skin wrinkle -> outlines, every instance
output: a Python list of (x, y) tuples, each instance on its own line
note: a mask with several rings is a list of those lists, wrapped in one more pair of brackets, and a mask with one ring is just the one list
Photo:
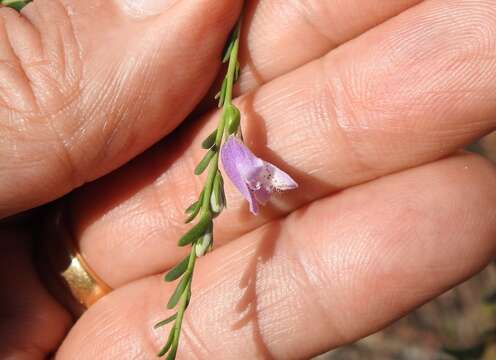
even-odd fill
[[(79, 94), (77, 92), (77, 86), (72, 85), (68, 87), (74, 89), (68, 93), (67, 100), (63, 102), (61, 106), (56, 110), (43, 110), (47, 119), (45, 122), (51, 128), (54, 135), (54, 138), (59, 146), (59, 150), (55, 152), (63, 155), (59, 156), (55, 155), (67, 170), (63, 172), (67, 174), (67, 182), (73, 187), (79, 186), (82, 182), (77, 170), (76, 162), (72, 157), (72, 153), (68, 144), (63, 140), (64, 136), (57, 130), (55, 125), (58, 113), (60, 112), (64, 112), (66, 108), (70, 107), (75, 99)], [(44, 23), (46, 23), (43, 8), (38, 7), (38, 2), (32, 3), (32, 5), (28, 13), (31, 17), (30, 18), (36, 14), (42, 18)], [(32, 67), (37, 68), (41, 65), (45, 69), (49, 64), (45, 54), (42, 59), (40, 59), (35, 62), (26, 63), (24, 66), (25, 71)], [(42, 52), (49, 46), (45, 36), (43, 36), (43, 41)], [(56, 43), (61, 41), (61, 27), (57, 25), (56, 30), (59, 35)], [(33, 30), (37, 29), (33, 26), (38, 22), (35, 22), (29, 25)], [(46, 82), (49, 80), (59, 82), (54, 79), (47, 78), (42, 80)], [(38, 110), (41, 114), (41, 107), (43, 106), (38, 103)], [(64, 46), (59, 46), (65, 55)], [(38, 30), (37, 34), (42, 34)], [(58, 87), (58, 85), (54, 85), (54, 87)]]
[(136, 304), (150, 298), (150, 296), (142, 296), (139, 301), (134, 301), (130, 304), (114, 308), (105, 308), (105, 312), (102, 315), (86, 335), (81, 334), (89, 343), (92, 336), (100, 337), (110, 333), (109, 339), (111, 342), (102, 343), (98, 348), (90, 348), (90, 354), (92, 359), (101, 358), (107, 358), (107, 356), (112, 359), (124, 353), (133, 357), (135, 356), (153, 353), (154, 345), (146, 343), (146, 346), (137, 341), (138, 338), (147, 339), (146, 333), (150, 331), (150, 328), (141, 327), (134, 329), (128, 329), (125, 331), (119, 331), (118, 323), (133, 324), (134, 320), (139, 319), (139, 314), (144, 314), (144, 310), (146, 306), (137, 308)]
[[(385, 5), (382, 1), (372, 2), (370, 7), (358, 1), (356, 7), (349, 9), (355, 2), (343, 2), (342, 6), (336, 6), (336, 4), (322, 5), (320, 1), (308, 1), (304, 4), (293, 1), (261, 0), (248, 9), (249, 24), (254, 23), (253, 29), (249, 28), (249, 36), (242, 42), (247, 44), (247, 48), (242, 48), (242, 63), (247, 64), (242, 71), (239, 87), (245, 91), (251, 90), (263, 84), (297, 68), (304, 63), (309, 62), (323, 55), (338, 45), (357, 37), (362, 33), (375, 26), (422, 2), (421, 0), (412, 0), (397, 2), (391, 2)], [(300, 16), (289, 22), (294, 28), (298, 28), (299, 32), (293, 32), (289, 29), (281, 30), (281, 35), (273, 39), (267, 37), (273, 32), (264, 30), (266, 26), (273, 30), (274, 24), (289, 18), (286, 12), (282, 12), (289, 3), (289, 9), (297, 10)], [(311, 30), (312, 34), (307, 34), (300, 29), (303, 23), (310, 29), (309, 24), (314, 24), (325, 37), (326, 43), (330, 40), (336, 43), (330, 47), (320, 43), (308, 48), (310, 43), (305, 40), (313, 37), (315, 30)], [(279, 58), (279, 47), (283, 44), (287, 44), (286, 48), (294, 54), (299, 54), (298, 61), (288, 61), (287, 57)], [(343, 21), (343, 14), (335, 14), (331, 12), (331, 8), (338, 8), (352, 19), (348, 21)], [(324, 11), (329, 16), (321, 16), (322, 11), (318, 11), (323, 7), (327, 7)], [(377, 6), (381, 6), (381, 11), (371, 13)], [(337, 33), (336, 29), (341, 27), (347, 30)], [(318, 9), (305, 12), (302, 8), (313, 9), (314, 7)], [(263, 46), (258, 44), (260, 38), (264, 39)], [(263, 51), (266, 47), (269, 51)]]
[[(313, 32), (318, 36), (325, 40), (327, 49), (335, 48), (341, 42), (334, 37), (333, 37), (328, 33), (326, 34), (320, 26), (316, 24), (315, 18), (318, 16), (322, 16), (324, 18), (332, 18), (328, 12), (328, 8), (325, 3), (318, 1), (302, 2), (298, 0), (293, 1), (288, 1), (291, 5), (298, 13), (304, 21)], [(312, 9), (317, 4), (319, 4), (318, 9)]]
[[(459, 62), (457, 61), (460, 56), (458, 50), (453, 57), (454, 58), (450, 61), (448, 62), (452, 64), (447, 66), (454, 66)], [(460, 41), (456, 41), (454, 44), (455, 48), (460, 48), (460, 52), (461, 51), (464, 53), (468, 52), (467, 51), (467, 47), (462, 47), (458, 44), (459, 42)], [(441, 45), (445, 48), (451, 48), (445, 44)], [(440, 66), (446, 66), (446, 63), (444, 62), (441, 64), (440, 62)], [(469, 44), (468, 48), (469, 50), (471, 46)], [(440, 51), (440, 49), (436, 49), (435, 51)], [(445, 71), (449, 72), (449, 68)], [(431, 57), (431, 54), (429, 54), (429, 57)], [(459, 38), (459, 36), (455, 37), (458, 38)], [(404, 42), (404, 39), (401, 40)], [(470, 43), (470, 42), (471, 41), (467, 42)]]
[[(342, 287), (346, 289), (341, 295), (349, 300), (350, 295), (357, 299), (356, 303), (351, 301), (352, 307), (359, 307), (363, 298), (360, 294), (364, 291), (360, 288), (356, 288), (353, 284), (367, 283), (369, 287), (374, 288), (373, 282), (372, 284), (369, 278), (376, 278), (378, 279), (387, 278), (391, 275), (387, 269), (383, 275), (379, 275), (381, 267), (381, 258), (395, 259), (396, 255), (387, 249), (394, 250), (388, 246), (381, 243), (379, 248), (387, 251), (382, 250), (381, 256), (377, 258), (368, 256), (363, 257), (357, 262), (357, 254), (373, 254), (379, 250), (370, 240), (376, 238), (380, 238), (382, 231), (375, 228), (365, 230), (365, 236), (363, 236), (363, 230), (357, 235), (353, 229), (353, 236), (344, 253), (339, 254), (343, 262), (338, 266), (334, 264), (333, 269), (329, 274), (336, 274), (336, 267), (345, 266), (341, 272), (345, 272), (365, 275), (361, 278), (354, 277), (351, 280), (345, 279), (339, 282), (333, 282), (337, 288)], [(395, 220), (398, 218), (404, 220), (403, 211), (397, 214), (392, 206), (387, 206), (388, 212), (381, 216), (387, 220), (380, 228), (396, 229), (393, 232), (389, 231), (387, 237), (392, 239), (407, 238), (403, 233), (408, 232), (409, 225), (405, 227)], [(348, 328), (348, 334), (342, 334), (342, 338), (347, 340), (342, 342), (343, 343), (350, 341), (350, 337), (356, 330), (351, 327), (352, 319), (358, 317), (367, 316), (367, 313), (361, 315), (354, 312), (340, 312), (340, 323), (342, 328)], [(354, 216), (358, 219), (342, 217), (346, 222), (351, 224), (355, 223), (366, 224), (370, 222), (374, 223), (374, 219), (362, 218), (361, 211)], [(331, 247), (325, 249), (323, 253), (330, 253), (335, 250)], [(346, 308), (347, 304), (342, 303), (334, 307), (342, 307)], [(372, 202), (380, 197), (374, 196), (368, 200)], [(341, 231), (337, 234), (333, 233), (333, 237), (339, 238)], [(395, 188), (390, 190), (394, 193), (398, 193)], [(394, 215), (392, 219), (388, 219), (390, 216), (389, 212)], [(333, 220), (339, 224), (340, 219)], [(389, 202), (387, 196), (385, 201)], [(398, 201), (399, 206), (402, 201)], [(344, 191), (343, 196), (347, 193)], [(380, 208), (375, 211), (380, 211)], [(367, 251), (362, 251), (367, 248)]]
[[(92, 5), (104, 7), (101, 14), (100, 33), (114, 40), (106, 43), (104, 50), (101, 41), (95, 42), (96, 32), (91, 25), (96, 21), (81, 9), (85, 7), (82, 0), (47, 0), (34, 2), (23, 10), (27, 17), (31, 16), (32, 25), (23, 29), (24, 37), (41, 24), (46, 24), (40, 30), (49, 70), (36, 66), (29, 69), (38, 85), (36, 90), (47, 113), (52, 116), (54, 109), (66, 115), (58, 114), (48, 119), (56, 130), (59, 143), (66, 147), (62, 155), (62, 148), (46, 155), (44, 162), (54, 174), (60, 169), (71, 167), (77, 171), (62, 170), (63, 174), (70, 173), (69, 180), (57, 175), (57, 184), (47, 184), (38, 201), (17, 196), (20, 207), (48, 201), (85, 181), (92, 180), (124, 162), (155, 141), (161, 135), (178, 125), (173, 123), (187, 113), (202, 94), (210, 76), (214, 76), (213, 68), (218, 66), (217, 54), (239, 7), (231, 3), (229, 14), (223, 12), (224, 4), (221, 0), (213, 7), (209, 6), (211, 16), (204, 22), (188, 21), (201, 15), (200, 7), (208, 4), (194, 6), (183, 1), (183, 6), (173, 8), (188, 15), (183, 17), (172, 16), (173, 21), (160, 21), (161, 16), (128, 26), (129, 22), (115, 15), (116, 8), (99, 3)], [(127, 84), (120, 82), (111, 84), (109, 91), (115, 92), (117, 86), (124, 90), (106, 98), (106, 104), (96, 104), (87, 97), (103, 98), (92, 89), (102, 84), (99, 78), (90, 85), (86, 81), (101, 69), (97, 62), (111, 64), (117, 55), (130, 52), (138, 55), (133, 64), (133, 58), (124, 56), (120, 59), (125, 65), (120, 70), (130, 72), (138, 66), (140, 72), (133, 77), (121, 77)], [(168, 91), (169, 103), (181, 98), (186, 99), (186, 103), (175, 109), (174, 117), (169, 117), (161, 111), (170, 107), (158, 101), (165, 90), (157, 79), (164, 69), (180, 58), (189, 59), (194, 51), (201, 51), (204, 55), (190, 62), (187, 70), (175, 72), (174, 91)], [(77, 95), (83, 106), (60, 111), (61, 102), (55, 98), (65, 97), (74, 83), (78, 89)], [(74, 81), (75, 70), (66, 66), (76, 54), (81, 60), (81, 75), (85, 81), (61, 85), (50, 80), (57, 79)], [(170, 51), (171, 41), (182, 35), (181, 47), (182, 55), (175, 57)], [(4, 8), (1, 13), (9, 15), (17, 28), (28, 21)], [(138, 89), (142, 105), (126, 101), (132, 94), (127, 89)], [(183, 92), (192, 79), (198, 82), (194, 92), (185, 98)], [(148, 35), (141, 41), (135, 41), (127, 35), (132, 32), (137, 40), (140, 34), (133, 33), (132, 29), (144, 29), (143, 33)], [(115, 68), (99, 71), (112, 81), (117, 78)], [(205, 36), (201, 35), (212, 24), (218, 31)], [(121, 120), (136, 118), (149, 127), (139, 126), (134, 122)], [(31, 178), (38, 169), (34, 168), (30, 173), (19, 174), (19, 177)], [(35, 148), (30, 143), (22, 148), (23, 155)], [(42, 124), (30, 125), (30, 132), (36, 132)], [(69, 152), (73, 159), (61, 162), (57, 156), (64, 159)], [(169, 41), (166, 45), (160, 35), (163, 31)], [(43, 118), (46, 114), (36, 113), (33, 119)], [(48, 23), (47, 19), (54, 17), (62, 20)], [(88, 142), (98, 143), (83, 151)], [(102, 128), (107, 132), (100, 134), (102, 121), (108, 123)], [(171, 118), (168, 122), (163, 123), (163, 117)], [(24, 41), (15, 45), (21, 49)], [(111, 113), (116, 116), (112, 118), (104, 116)], [(66, 68), (61, 73), (61, 68), (62, 62)], [(162, 56), (165, 51), (170, 58)], [(70, 166), (66, 163), (78, 164)]]
[[(311, 309), (312, 312), (317, 313), (320, 320), (320, 326), (330, 333), (332, 333), (334, 338), (345, 344), (347, 338), (335, 321), (333, 317), (326, 309), (324, 302), (328, 302), (330, 299), (317, 296), (313, 293), (312, 288), (332, 288), (333, 281), (326, 276), (324, 271), (318, 271), (312, 270), (310, 264), (318, 269), (325, 269), (320, 259), (315, 252), (310, 260), (307, 253), (305, 261), (303, 259), (303, 254), (296, 250), (300, 247), (293, 242), (294, 246), (293, 254), (295, 255), (292, 265), (297, 264), (300, 271), (296, 270), (291, 271), (293, 277), (300, 289), (296, 296), (300, 297), (307, 304), (300, 307), (303, 309)], [(294, 241), (294, 236), (289, 236), (289, 242)]]
[[(60, 112), (68, 106), (72, 102), (73, 94), (79, 95), (79, 89), (81, 73), (81, 64), (82, 60), (81, 51), (76, 40), (76, 36), (72, 21), (66, 9), (59, 0), (50, 0), (50, 4), (42, 3), (38, 1), (31, 3), (22, 11), (25, 18), (29, 19), (42, 38), (43, 44), (43, 49), (45, 54), (44, 58), (54, 81), (54, 87), (63, 94), (65, 100), (62, 105), (56, 103), (56, 108), (48, 110), (46, 112), (54, 115)], [(51, 20), (55, 15), (60, 19), (56, 22)], [(53, 48), (55, 50), (48, 51)], [(50, 108), (53, 106), (46, 106)]]
[[(340, 331), (340, 327), (335, 322), (332, 316), (328, 312), (324, 303), (330, 300), (313, 296), (311, 288), (317, 288), (322, 287), (332, 288), (333, 281), (326, 276), (325, 271), (319, 269), (325, 269), (324, 265), (317, 254), (313, 254), (312, 258), (304, 261), (301, 254), (297, 254), (296, 258), (300, 268), (304, 271), (300, 272), (295, 272), (295, 274), (303, 274), (303, 279), (298, 282), (302, 290), (309, 287), (310, 287), (309, 291), (301, 291), (304, 293), (308, 293), (309, 295), (306, 299), (307, 306), (302, 306), (302, 309), (308, 308), (317, 313), (324, 324), (322, 327), (329, 329), (339, 340), (344, 342), (345, 340), (344, 334)], [(312, 265), (316, 267), (317, 270), (312, 270)]]
[[(65, 57), (66, 59), (65, 43), (63, 42), (62, 29), (63, 26), (59, 24), (65, 20), (68, 16), (67, 12), (59, 2), (50, 0), (46, 0), (44, 1), (50, 5), (40, 6), (38, 1), (33, 2), (33, 6), (36, 7), (36, 12), (39, 16), (43, 24), (43, 32), (38, 30), (38, 33), (41, 37), (43, 54), (43, 58), (47, 58), (57, 65), (54, 69), (57, 69), (57, 72), (64, 74), (66, 71)], [(62, 12), (57, 11), (57, 17), (47, 18), (46, 13), (48, 9), (48, 6), (56, 8), (62, 7)], [(62, 57), (65, 61), (60, 61)], [(62, 82), (59, 79), (58, 83)]]
[(196, 330), (194, 325), (193, 327), (194, 321), (189, 317), (184, 318), (184, 332), (181, 339), (184, 343), (184, 347), (192, 349), (188, 353), (188, 357), (192, 356), (195, 359), (201, 360), (206, 359), (211, 359), (212, 355), (209, 351), (206, 343), (199, 334), (201, 333)]
[[(185, 228), (184, 219), (173, 216), (176, 214), (183, 214), (183, 210), (182, 202), (179, 197), (182, 192), (175, 192), (176, 197), (171, 201), (164, 202), (165, 197), (161, 196), (161, 188), (157, 186), (153, 186), (156, 192), (157, 196), (155, 197), (158, 207), (160, 211), (161, 217), (168, 228), (174, 229), (179, 228)], [(171, 205), (174, 207), (175, 211), (171, 211)], [(177, 237), (180, 238), (180, 231), (178, 231)]]
[(340, 152), (349, 154), (346, 159), (346, 163), (351, 165), (359, 173), (364, 173), (369, 174), (368, 177), (372, 179), (377, 177), (380, 172), (371, 165), (364, 157), (360, 151), (360, 142), (356, 145), (358, 139), (354, 139), (352, 134), (362, 127), (358, 119), (360, 118), (359, 113), (356, 109), (357, 105), (357, 101), (352, 98), (345, 81), (339, 75), (339, 70), (334, 76), (330, 69), (333, 65), (330, 60), (326, 65), (323, 60), (321, 67), (326, 84), (323, 91), (325, 95), (322, 96), (332, 100), (326, 104), (332, 108), (327, 112), (335, 115), (330, 117), (327, 120), (333, 123), (332, 129), (337, 131), (341, 138), (346, 149)]
[[(67, 41), (62, 40), (66, 38), (65, 37), (61, 29), (62, 28), (58, 28), (61, 46), (61, 50), (63, 59), (62, 64), (62, 73), (64, 74), (64, 78), (65, 82), (70, 82), (70, 79), (68, 79), (68, 69), (71, 68), (69, 56), (67, 49), (63, 44), (67, 42)], [(73, 36), (73, 40), (77, 47), (77, 43), (75, 40), (74, 30), (70, 15), (67, 9), (63, 5), (59, 0), (59, 5), (63, 10), (65, 14), (64, 20), (68, 22), (70, 30), (70, 34)], [(78, 48), (78, 54), (80, 52)]]
[[(128, 63), (122, 73), (129, 74), (130, 79), (140, 77), (136, 75), (134, 70), (139, 69), (139, 72), (144, 74), (140, 78), (145, 78), (144, 82), (140, 86), (141, 89), (136, 90), (140, 94), (141, 94), (139, 99), (145, 100), (147, 98), (145, 89), (148, 87), (146, 83), (150, 83), (155, 76), (148, 71), (146, 67), (144, 68), (137, 65), (140, 63), (140, 59), (136, 59), (132, 69)], [(116, 136), (114, 135), (122, 133), (121, 129), (118, 128), (122, 125), (122, 120), (126, 118), (126, 108), (130, 105), (123, 105), (123, 108), (118, 110), (114, 118), (119, 119), (109, 127), (112, 131), (109, 136), (103, 136), (107, 141), (106, 145), (102, 149), (102, 156), (109, 156), (106, 150), (112, 148), (113, 142)], [(112, 94), (113, 99), (118, 98), (115, 94), (115, 89), (125, 90), (122, 85), (126, 82), (121, 79), (126, 77), (124, 76), (119, 76), (119, 84), (108, 87), (108, 94)], [(138, 108), (143, 115), (143, 107), (133, 102), (132, 109)], [(131, 128), (133, 124), (129, 123), (130, 124), (124, 124)], [(154, 56), (158, 57), (157, 51), (154, 51)], [(116, 153), (120, 153), (120, 151), (113, 151)], [(132, 142), (132, 138), (130, 135), (129, 138)], [(129, 144), (122, 146), (125, 147), (129, 146)], [(132, 91), (136, 91), (134, 87)]]
[[(316, 280), (312, 281), (307, 271), (308, 284), (314, 285), (304, 292), (311, 292), (311, 288), (316, 289), (326, 289), (339, 288), (339, 284), (352, 284), (353, 281), (342, 280), (336, 279), (340, 267), (344, 266), (348, 269), (343, 269), (342, 273), (352, 273), (357, 268), (356, 264), (352, 269), (346, 262), (346, 258), (340, 257), (343, 262), (336, 265), (336, 259), (333, 254), (334, 250), (331, 243), (329, 246), (317, 248), (313, 253), (304, 253), (298, 252), (299, 261), (304, 268), (315, 267), (318, 271), (311, 271)], [(327, 332), (338, 342), (344, 344), (349, 341), (350, 335), (342, 330), (346, 328), (349, 322), (345, 317), (352, 318), (342, 314), (343, 318), (341, 320), (333, 316), (327, 309), (335, 306), (346, 308), (345, 304), (339, 302), (337, 298), (319, 297), (318, 294), (313, 294), (312, 309), (314, 309), (315, 300), (319, 306), (318, 317), (323, 322), (325, 318), (325, 327)], [(342, 221), (347, 218), (346, 214), (339, 214), (335, 211), (327, 214), (322, 220), (323, 216), (315, 217), (314, 222), (319, 225), (311, 228), (319, 229), (318, 233), (314, 234), (314, 238), (327, 237), (332, 234), (338, 239), (340, 235), (336, 233), (336, 229), (331, 224), (322, 226), (328, 218), (335, 222)], [(314, 206), (310, 205), (305, 211), (305, 215), (300, 216), (302, 220), (300, 220), (291, 215), (285, 221), (289, 223), (293, 223), (292, 227), (296, 229), (299, 221), (303, 221), (304, 217), (311, 218), (307, 213), (311, 214)], [(350, 249), (348, 249), (347, 254), (358, 253)], [(330, 231), (326, 231), (329, 226), (333, 227)], [(346, 236), (347, 231), (343, 231), (343, 236)], [(333, 259), (330, 261), (323, 261), (329, 258)]]
[[(11, 9), (0, 9), (0, 14), (5, 20), (6, 34), (14, 57), (15, 57), (17, 66), (22, 77), (27, 85), (28, 93), (26, 94), (34, 106), (30, 111), (39, 111), (41, 107), (37, 92), (37, 87), (36, 80), (33, 76), (33, 73), (29, 69), (27, 56), (31, 53), (23, 46), (22, 41), (29, 41), (25, 39), (28, 37), (31, 44), (34, 40), (33, 38), (35, 33), (33, 28), (16, 12)], [(3, 11), (9, 11), (3, 14), (2, 14)], [(22, 33), (23, 37), (19, 38)], [(15, 31), (17, 30), (24, 30), (22, 31)]]
[[(147, 318), (147, 322), (142, 326), (139, 327), (146, 341), (146, 349), (149, 349), (149, 353), (156, 353), (161, 346), (163, 346), (163, 337), (169, 334), (163, 329), (158, 330), (154, 329), (154, 325), (159, 321), (163, 319), (157, 316), (163, 316), (164, 309), (163, 305), (159, 308), (157, 300), (157, 293), (154, 287), (150, 286), (148, 296), (145, 296), (145, 303), (143, 307), (143, 317)], [(163, 285), (163, 276), (155, 276), (155, 286), (160, 287)], [(163, 292), (159, 293), (159, 298), (162, 298), (162, 304), (167, 302)], [(148, 314), (156, 314), (154, 319), (148, 316)], [(146, 351), (141, 355), (146, 356)], [(166, 315), (168, 316), (172, 315), (172, 313)], [(164, 328), (168, 330), (168, 326)], [(187, 337), (181, 339), (183, 340)]]
[[(28, 86), (22, 89), (28, 91), (22, 91), (23, 96), (21, 98), (25, 99), (22, 104), (30, 104), (30, 111), (36, 111), (38, 105), (31, 84), (30, 80), (21, 64), (21, 62), (11, 42), (12, 41), (11, 26), (8, 25), (11, 17), (18, 15), (11, 13), (16, 11), (9, 8), (0, 8), (0, 17), (2, 25), (2, 31), (5, 35), (8, 41), (5, 41), (5, 45), (9, 47), (10, 53), (13, 56), (12, 63), (17, 71), (16, 71), (22, 79), (24, 85), (28, 84)], [(12, 108), (12, 105), (9, 106)]]

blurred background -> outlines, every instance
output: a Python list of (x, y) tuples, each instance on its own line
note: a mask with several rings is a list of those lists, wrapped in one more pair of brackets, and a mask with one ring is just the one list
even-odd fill
[[(384, 330), (353, 344), (340, 348), (316, 358), (313, 360), (353, 360), (357, 359), (384, 360), (496, 360), (496, 260), (481, 273), (462, 284), (423, 306)], [(468, 150), (480, 153), (496, 163), (496, 131), (470, 146)]]

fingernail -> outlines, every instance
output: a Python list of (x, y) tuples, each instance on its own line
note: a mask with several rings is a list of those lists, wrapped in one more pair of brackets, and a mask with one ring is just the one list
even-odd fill
[(116, 3), (120, 5), (123, 11), (130, 16), (140, 18), (159, 14), (163, 12), (168, 8), (174, 4), (177, 0), (117, 0)]

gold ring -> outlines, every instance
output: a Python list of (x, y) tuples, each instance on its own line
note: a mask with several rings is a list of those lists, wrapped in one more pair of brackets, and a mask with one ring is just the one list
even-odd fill
[(79, 315), (112, 290), (88, 265), (81, 254), (68, 227), (65, 207), (59, 205), (46, 222), (45, 220), (43, 235), (37, 252), (38, 256), (38, 265), (41, 271), (42, 277), (50, 292), (75, 315)]

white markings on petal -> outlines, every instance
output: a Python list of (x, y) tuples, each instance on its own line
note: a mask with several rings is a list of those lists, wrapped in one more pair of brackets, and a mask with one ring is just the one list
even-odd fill
[(297, 188), (298, 184), (286, 173), (275, 166), (257, 157), (236, 137), (230, 136), (222, 148), (221, 155), (222, 160), (226, 174), (250, 204), (250, 209), (252, 213), (256, 214), (258, 210), (257, 202), (263, 204), (267, 203), (271, 195), (275, 191), (280, 192)]

